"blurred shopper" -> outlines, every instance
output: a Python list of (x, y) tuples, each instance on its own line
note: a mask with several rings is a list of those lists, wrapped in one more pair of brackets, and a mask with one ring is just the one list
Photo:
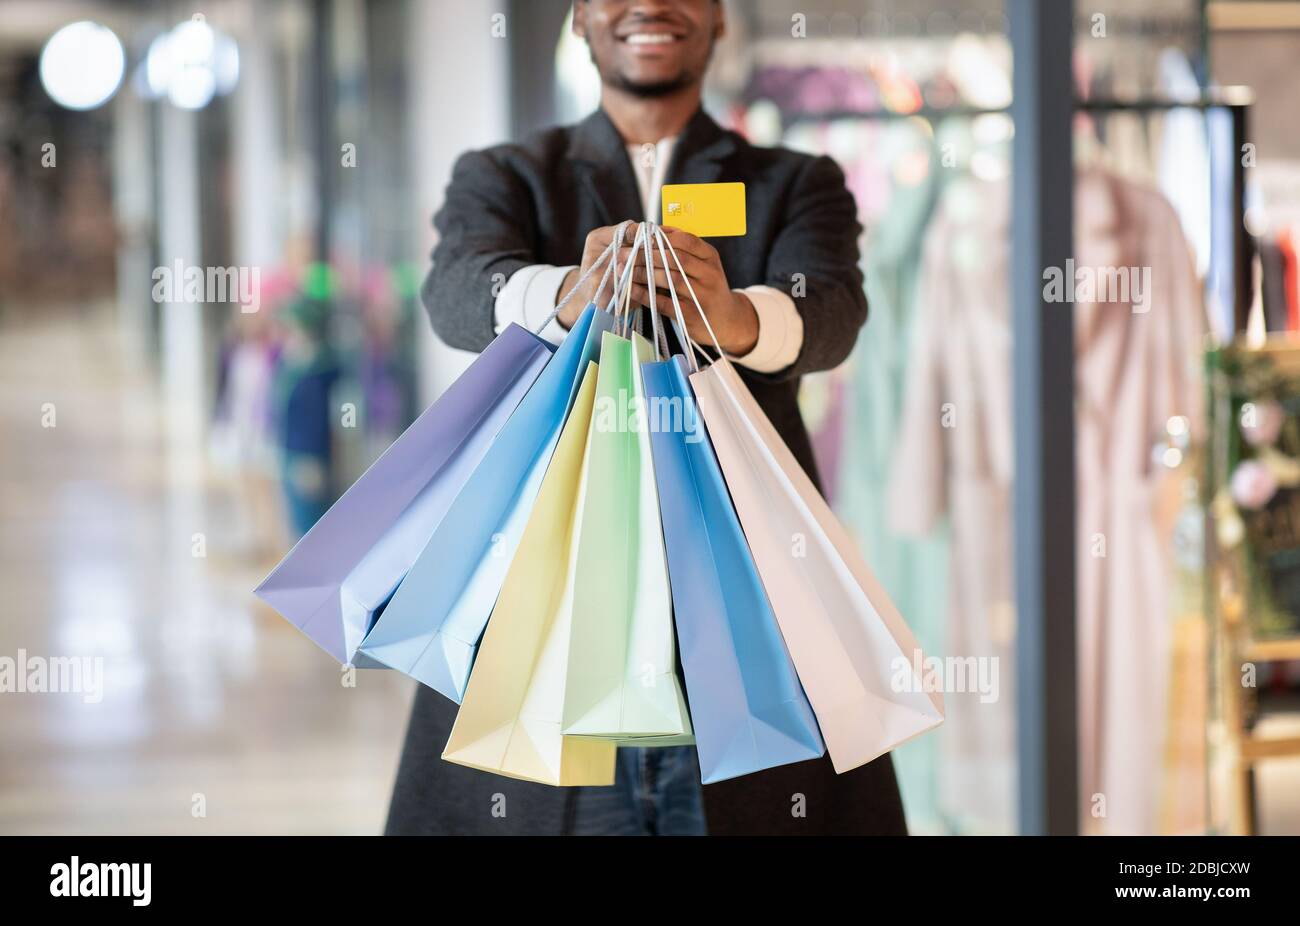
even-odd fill
[(276, 375), (275, 387), (277, 420), (281, 454), (281, 477), (292, 532), (295, 540), (305, 534), (335, 500), (332, 472), (330, 394), (341, 373), (339, 362), (326, 337), (329, 313), (329, 302), (305, 295), (290, 305), (284, 319), (287, 331), (283, 360)]
[(216, 470), (223, 475), (240, 517), (235, 520), (247, 531), (243, 544), (246, 553), (255, 563), (277, 555), (282, 546), (279, 509), (275, 502), (275, 438), (272, 403), (273, 388), (282, 347), (271, 313), (252, 311), (237, 313), (222, 349), (219, 365), (217, 412), (210, 433), (210, 450)]
[[(748, 235), (710, 243), (675, 229), (668, 232), (723, 348), (736, 359), (751, 391), (807, 471), (816, 478), (809, 440), (796, 403), (800, 375), (836, 366), (848, 356), (867, 313), (857, 243), (861, 229), (843, 175), (831, 159), (756, 147), (714, 123), (701, 109), (701, 81), (725, 24), (723, 6), (712, 0), (576, 0), (573, 31), (587, 41), (602, 81), (601, 108), (577, 126), (545, 130), (518, 143), (465, 154), (458, 162), (436, 223), (441, 238), (422, 294), (436, 332), (450, 345), (478, 352), (512, 321), (535, 329), (611, 240), (614, 226), (626, 219), (657, 218), (662, 183), (742, 181), (747, 185)], [(899, 795), (889, 756), (837, 777), (828, 758), (778, 768), (702, 788), (694, 748), (619, 749), (617, 782), (612, 787), (563, 789), (512, 781), (440, 761), (457, 706), (421, 686), (415, 701), (387, 828), (391, 834), (438, 833), (585, 834), (906, 833)], [(543, 333), (557, 341), (595, 293), (597, 274)], [(631, 295), (643, 303), (649, 298), (642, 268)], [(698, 341), (707, 341), (700, 319), (690, 316), (687, 324)], [(672, 311), (665, 289), (660, 288), (659, 310)]]

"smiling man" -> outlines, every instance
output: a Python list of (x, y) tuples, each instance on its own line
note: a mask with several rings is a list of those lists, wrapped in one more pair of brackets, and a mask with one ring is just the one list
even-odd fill
[[(796, 403), (800, 375), (837, 366), (848, 356), (867, 313), (857, 243), (861, 230), (842, 173), (832, 161), (777, 148), (758, 148), (720, 127), (701, 110), (701, 85), (715, 43), (726, 28), (723, 5), (715, 0), (577, 0), (573, 7), (573, 31), (587, 41), (602, 82), (600, 109), (576, 126), (549, 129), (516, 143), (468, 153), (459, 159), (435, 224), (441, 236), (422, 295), (434, 328), (452, 346), (479, 352), (512, 321), (535, 330), (611, 241), (615, 227), (624, 220), (659, 219), (659, 191), (664, 183), (745, 182), (748, 234), (707, 242), (679, 230), (667, 231), (723, 349), (733, 358), (751, 391), (806, 470), (816, 479), (811, 446)], [(555, 788), (500, 778), (440, 761), (457, 706), (422, 686), (416, 697), (387, 826), (389, 834), (901, 834), (907, 831), (889, 756), (838, 777), (826, 757), (702, 787), (693, 747), (619, 750), (616, 785), (602, 788)], [(542, 333), (557, 342), (595, 294), (600, 274), (594, 274)], [(650, 300), (643, 269), (638, 267), (631, 298), (643, 304)], [(687, 316), (696, 340), (706, 341), (701, 320)], [(672, 311), (662, 287), (656, 293), (659, 311)]]

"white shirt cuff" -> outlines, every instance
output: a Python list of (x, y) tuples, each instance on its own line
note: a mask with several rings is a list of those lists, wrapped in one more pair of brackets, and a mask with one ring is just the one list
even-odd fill
[(730, 358), (736, 363), (756, 372), (773, 373), (785, 369), (795, 362), (801, 350), (803, 339), (803, 321), (792, 298), (781, 290), (766, 285), (757, 285), (738, 290), (749, 298), (758, 316), (759, 332), (754, 348), (743, 356)]
[[(523, 267), (510, 276), (497, 296), (494, 306), (495, 330), (498, 334), (512, 322), (533, 331), (552, 313), (561, 294), (560, 289), (566, 276), (574, 267), (537, 264)], [(552, 319), (539, 334), (545, 340), (558, 345), (568, 332), (556, 319)]]

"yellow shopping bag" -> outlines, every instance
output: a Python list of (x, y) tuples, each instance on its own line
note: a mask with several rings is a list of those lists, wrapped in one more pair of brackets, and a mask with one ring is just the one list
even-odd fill
[(581, 786), (613, 785), (616, 747), (611, 743), (562, 735), (561, 729), (577, 560), (577, 535), (586, 478), (588, 438), (597, 383), (597, 363), (588, 366), (484, 634), (464, 698), (442, 757), (448, 761), (515, 778), (554, 785)]

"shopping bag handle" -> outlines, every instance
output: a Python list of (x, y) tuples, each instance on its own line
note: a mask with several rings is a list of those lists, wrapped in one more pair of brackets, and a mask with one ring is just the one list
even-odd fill
[[(666, 247), (686, 285), (687, 290), (711, 340), (720, 357), (726, 356), (694, 291), (692, 284), (665, 233), (660, 229), (658, 239), (661, 247)], [(670, 294), (677, 309), (681, 328), (678, 334), (683, 344), (711, 360), (697, 344), (687, 334), (685, 320), (681, 317), (680, 306), (676, 298), (675, 291), (671, 286), (671, 277), (669, 274)], [(690, 350), (687, 350), (688, 358), (694, 371), (698, 371), (699, 367)]]
[[(613, 312), (615, 306), (621, 298), (621, 294), (630, 282), (630, 267), (625, 267), (621, 274), (618, 267), (618, 254), (624, 245), (627, 228), (633, 224), (632, 220), (625, 220), (616, 226), (614, 234), (606, 253), (610, 256), (610, 264), (603, 275), (593, 300), (597, 304), (608, 280), (611, 284), (611, 298), (605, 308), (605, 312)], [(635, 250), (630, 257), (635, 255)]]
[[(620, 275), (618, 267), (618, 252), (622, 248), (627, 227), (631, 224), (630, 219), (619, 224), (616, 228), (610, 244), (607, 250), (610, 255), (610, 263), (602, 277), (592, 301), (598, 304), (599, 298), (604, 289), (607, 280), (611, 281), (611, 307), (618, 298), (620, 291)], [(607, 305), (606, 312), (611, 311)]]
[(618, 322), (617, 329), (623, 336), (629, 336), (632, 329), (637, 326), (639, 314), (634, 321), (632, 315), (630, 293), (631, 274), (642, 247), (649, 249), (647, 223), (642, 222), (638, 230), (628, 261), (624, 269), (623, 282), (621, 293), (620, 303), (617, 307)]
[(642, 242), (643, 230), (639, 228), (637, 233), (633, 240), (633, 245), (619, 282), (615, 287), (615, 293), (611, 300), (608, 311), (616, 315), (620, 324), (627, 313), (630, 302), (630, 291), (631, 277)]
[[(559, 313), (597, 269), (608, 260), (612, 259), (602, 276), (596, 292), (596, 297), (599, 297), (617, 264), (617, 250), (621, 247), (627, 227), (632, 224), (630, 220), (626, 220), (616, 227), (614, 237), (611, 242), (586, 271), (581, 274), (571, 289), (558, 301), (553, 309), (537, 328), (533, 330), (533, 334), (539, 334), (557, 317)], [(615, 293), (618, 293), (619, 281), (615, 273), (614, 283)]]
[[(662, 320), (657, 305), (656, 287), (654, 279), (654, 264), (652, 250), (649, 245), (651, 236), (657, 241), (660, 233), (658, 224), (646, 221), (647, 236), (645, 259), (648, 293), (650, 308), (652, 338), (658, 356), (664, 359), (668, 359), (668, 347)], [(667, 279), (671, 296), (672, 290), (671, 279)], [(668, 278), (668, 267), (665, 259), (664, 266)], [(662, 246), (660, 252), (662, 257)]]
[[(667, 254), (665, 252), (666, 236), (661, 227), (656, 226), (655, 231), (656, 242), (665, 271), (668, 291), (674, 308), (675, 317), (670, 321), (686, 356), (692, 372), (698, 372), (699, 368), (696, 352), (704, 353), (700, 347), (689, 336), (681, 306), (671, 275)], [(668, 356), (668, 350), (665, 342), (662, 354), (665, 360)]]

